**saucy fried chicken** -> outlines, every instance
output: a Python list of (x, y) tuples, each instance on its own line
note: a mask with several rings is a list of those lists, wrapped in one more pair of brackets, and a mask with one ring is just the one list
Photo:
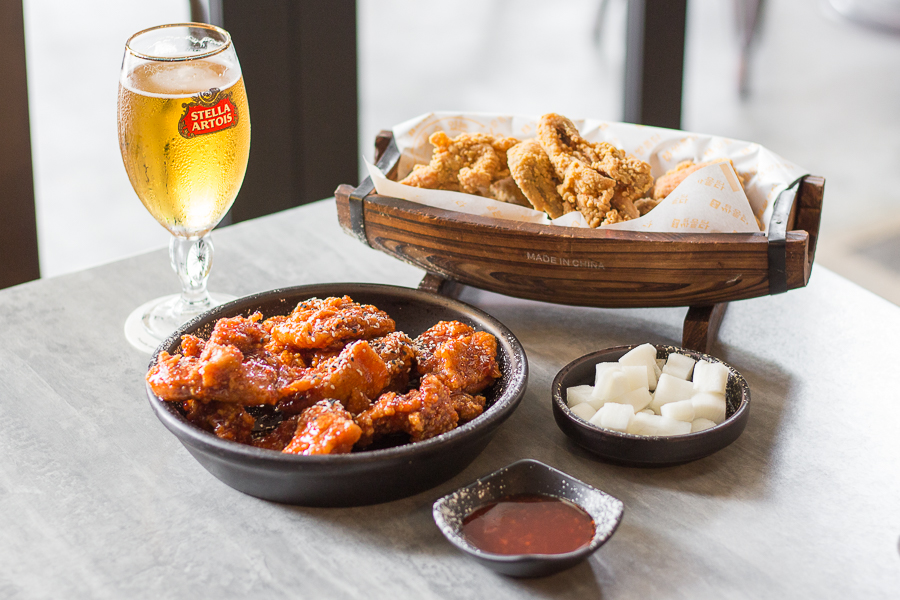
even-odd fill
[(458, 322), (440, 322), (415, 339), (417, 369), (420, 375), (434, 374), (439, 378), (453, 391), (460, 391), (472, 394), (479, 392), (492, 385), (501, 374), (496, 361), (497, 349), (497, 341), (494, 336), (486, 332), (475, 331), (470, 327)]
[(325, 349), (341, 345), (347, 341), (373, 338), (385, 335), (395, 330), (395, 322), (384, 312), (371, 305), (360, 305), (347, 296), (341, 298), (311, 299), (301, 303), (286, 317), (270, 319), (270, 333), (274, 341), (296, 349)]
[(501, 137), (480, 133), (462, 133), (451, 139), (444, 131), (438, 131), (429, 136), (429, 141), (434, 147), (432, 158), (428, 165), (417, 165), (409, 175), (399, 183), (423, 188), (456, 191), (490, 197), (491, 184), (510, 175), (507, 163), (506, 151), (517, 143), (518, 139)]
[(186, 400), (183, 404), (186, 419), (197, 427), (213, 433), (220, 438), (246, 444), (251, 442), (251, 434), (256, 420), (239, 404), (213, 401), (209, 402), (203, 402), (196, 400)]
[(336, 400), (323, 400), (308, 408), (301, 413), (297, 422), (295, 434), (283, 451), (285, 453), (309, 455), (320, 454), (336, 454), (349, 453), (360, 437), (362, 430), (354, 421), (351, 414)]

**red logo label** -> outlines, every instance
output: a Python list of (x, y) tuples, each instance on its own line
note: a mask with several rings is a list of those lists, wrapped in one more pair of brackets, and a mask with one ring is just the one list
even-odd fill
[(182, 137), (189, 139), (199, 135), (203, 135), (217, 132), (236, 126), (238, 121), (238, 113), (229, 93), (223, 93), (217, 88), (213, 88), (192, 97), (193, 102), (183, 104), (185, 112), (179, 121), (178, 128)]

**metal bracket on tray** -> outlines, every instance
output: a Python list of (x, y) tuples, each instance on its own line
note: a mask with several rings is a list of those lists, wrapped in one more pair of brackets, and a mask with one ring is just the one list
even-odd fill
[[(366, 236), (364, 206), (366, 197), (375, 190), (371, 177), (367, 177), (349, 196), (349, 211), (351, 230), (354, 236), (364, 243), (369, 244)], [(385, 174), (389, 173), (399, 161), (400, 151), (392, 137), (390, 142), (385, 150), (375, 165)]]
[(787, 273), (786, 240), (788, 221), (801, 183), (805, 175), (792, 182), (784, 191), (780, 192), (775, 202), (768, 230), (768, 272), (769, 290), (771, 295), (783, 293), (788, 290)]

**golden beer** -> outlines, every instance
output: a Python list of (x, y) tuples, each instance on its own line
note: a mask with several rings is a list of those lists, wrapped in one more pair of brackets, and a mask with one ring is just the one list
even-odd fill
[(230, 208), (242, 184), (248, 160), (250, 141), (250, 122), (246, 94), (239, 68), (218, 62), (213, 57), (185, 62), (156, 62), (139, 64), (121, 76), (118, 97), (118, 130), (122, 157), (130, 182), (141, 201), (154, 218), (174, 235), (185, 237), (201, 236), (213, 228)]

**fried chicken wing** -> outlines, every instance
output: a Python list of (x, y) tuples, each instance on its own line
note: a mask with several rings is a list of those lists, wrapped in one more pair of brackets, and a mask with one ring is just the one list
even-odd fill
[(444, 131), (437, 131), (428, 138), (434, 147), (431, 162), (427, 165), (417, 165), (409, 175), (399, 183), (423, 188), (456, 191), (490, 197), (490, 187), (492, 183), (509, 176), (506, 153), (509, 148), (518, 143), (518, 139), (501, 137), (480, 133), (463, 133), (451, 139)]
[(352, 340), (368, 339), (385, 335), (395, 330), (395, 323), (387, 314), (373, 306), (357, 304), (348, 295), (341, 298), (311, 299), (300, 303), (287, 318), (271, 319), (270, 331), (273, 341), (298, 349), (329, 349)]
[(301, 413), (297, 422), (295, 434), (282, 452), (286, 453), (308, 455), (349, 453), (361, 436), (362, 430), (354, 421), (351, 414), (337, 401), (323, 400), (306, 409)]
[(411, 442), (421, 441), (454, 429), (459, 421), (459, 417), (449, 389), (440, 379), (433, 375), (427, 375), (422, 378), (419, 388), (402, 395), (391, 392), (384, 394), (365, 411), (356, 416), (356, 423), (360, 426), (362, 434), (358, 442), (359, 447), (367, 446), (380, 437), (392, 433), (403, 432), (409, 434)]
[(413, 364), (415, 360), (415, 351), (413, 342), (404, 332), (394, 332), (383, 337), (368, 341), (372, 348), (384, 362), (388, 371), (388, 383), (381, 391), (392, 391), (399, 392), (407, 389)]
[(513, 146), (508, 152), (508, 162), (511, 175), (528, 201), (534, 208), (545, 212), (552, 218), (556, 218), (574, 210), (574, 205), (567, 204), (560, 195), (557, 189), (560, 182), (547, 154), (536, 140), (530, 139)]

